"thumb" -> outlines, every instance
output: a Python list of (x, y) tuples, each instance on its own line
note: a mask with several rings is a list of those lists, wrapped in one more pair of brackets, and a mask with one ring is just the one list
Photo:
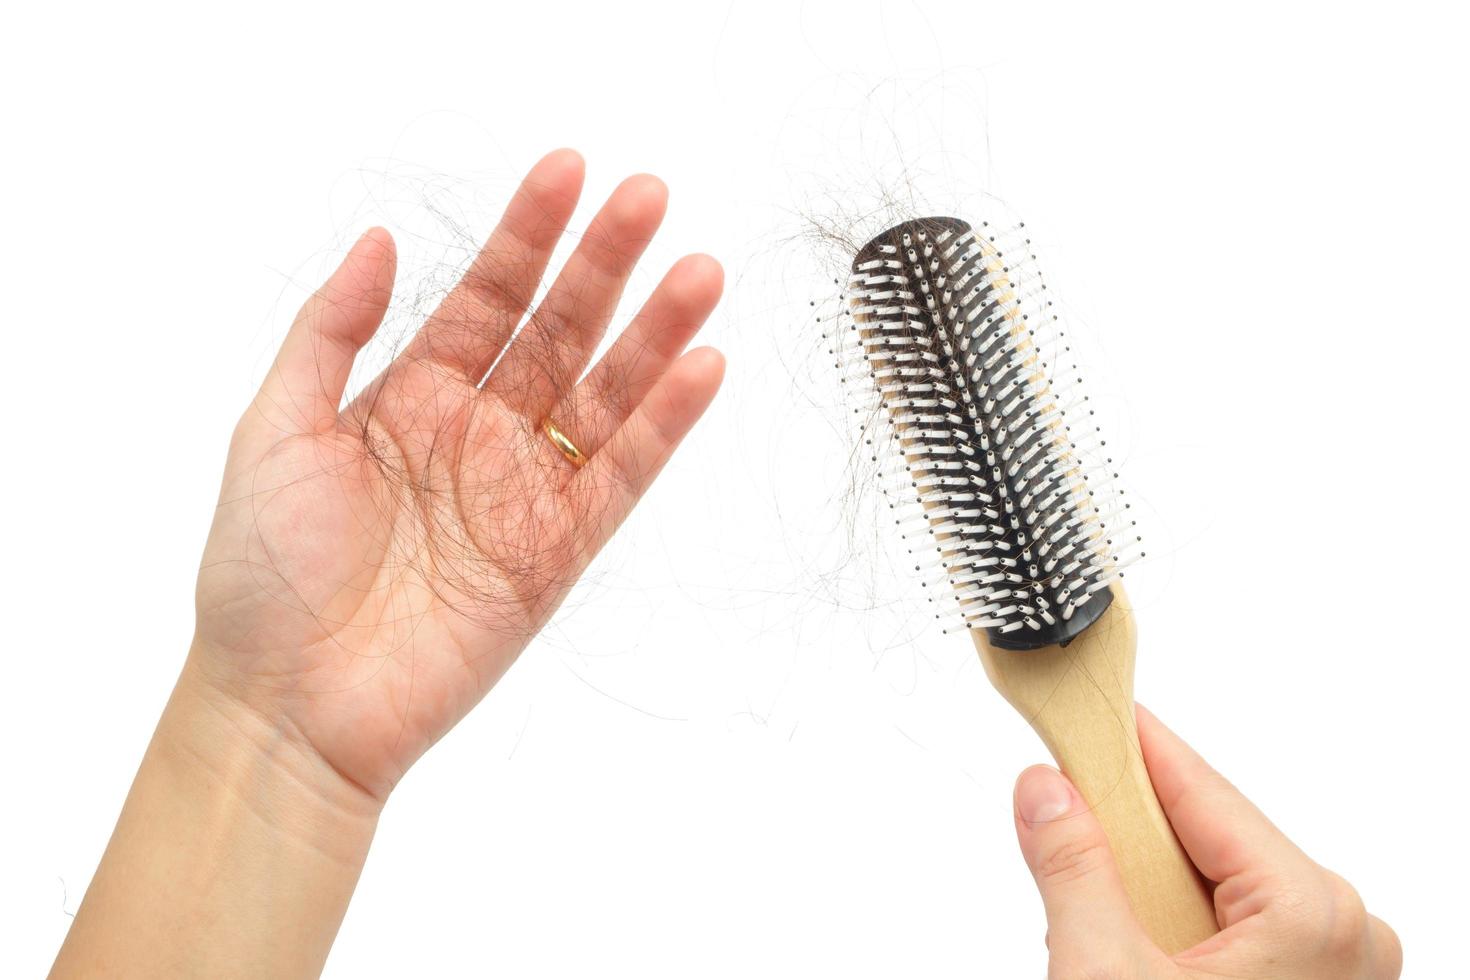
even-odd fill
[(376, 227), (363, 234), (327, 281), (309, 298), (296, 317), (262, 386), (254, 407), (271, 427), (277, 439), (285, 434), (329, 431), (337, 422), (340, 405), (357, 351), (368, 342), (383, 320), (391, 298), (396, 268), (396, 246), (387, 231)]
[(1100, 823), (1070, 781), (1051, 766), (1034, 766), (1021, 773), (1014, 792), (1015, 818), (1021, 850), (1040, 891), (1048, 922), (1048, 943), (1053, 959), (1095, 964), (1118, 958), (1115, 953), (1134, 946), (1143, 933), (1134, 916), (1109, 844)]

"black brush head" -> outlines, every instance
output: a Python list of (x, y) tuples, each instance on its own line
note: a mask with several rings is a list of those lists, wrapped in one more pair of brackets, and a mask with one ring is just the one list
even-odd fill
[(1054, 384), (1048, 362), (1050, 316), (1038, 272), (1013, 262), (994, 238), (976, 234), (970, 224), (955, 217), (926, 217), (900, 223), (867, 242), (854, 260), (848, 298), (854, 330), (928, 522), (928, 530), (967, 627), (985, 629), (993, 647), (1027, 649), (1067, 643), (1092, 625), (1113, 600), (1108, 585), (1120, 567), (1093, 489), (1093, 477)]

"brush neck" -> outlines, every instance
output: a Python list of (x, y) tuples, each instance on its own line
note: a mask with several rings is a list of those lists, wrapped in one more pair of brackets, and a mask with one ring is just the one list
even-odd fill
[(1138, 744), (1133, 697), (1136, 632), (1127, 600), (1115, 586), (1115, 599), (1090, 628), (1066, 646), (1054, 645), (1024, 652), (990, 647), (980, 630), (972, 634), (991, 683), (1033, 727), (1094, 812), (1107, 833), (1134, 910), (1148, 934), (1168, 953), (1180, 952), (1217, 932), (1212, 896), (1175, 836), (1155, 796)]

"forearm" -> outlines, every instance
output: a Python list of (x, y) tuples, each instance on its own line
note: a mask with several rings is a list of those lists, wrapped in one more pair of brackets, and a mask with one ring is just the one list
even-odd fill
[(335, 773), (302, 743), (200, 682), (191, 664), (183, 673), (149, 746), (111, 840), (53, 969), (53, 977), (316, 976), (320, 971), (359, 876), (376, 824), (379, 803)]

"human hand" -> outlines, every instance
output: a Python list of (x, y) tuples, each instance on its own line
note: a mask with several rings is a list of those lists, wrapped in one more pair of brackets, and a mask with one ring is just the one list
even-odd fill
[(1015, 817), (1021, 849), (1040, 889), (1048, 921), (1051, 980), (1151, 980), (1231, 977), (1240, 980), (1390, 980), (1399, 976), (1403, 957), (1397, 935), (1381, 920), (1369, 915), (1353, 886), (1308, 858), (1231, 785), (1146, 709), (1138, 708), (1139, 739), (1155, 791), (1182, 845), (1204, 876), (1215, 884), (1214, 903), (1221, 932), (1195, 947), (1170, 958), (1149, 940), (1133, 915), (1103, 829), (1070, 783), (1051, 767), (1036, 766), (1022, 773), (1015, 792)]
[[(657, 177), (632, 176), (614, 191), (543, 300), (509, 346), (579, 198), (585, 167), (576, 152), (561, 150), (547, 155), (531, 171), (468, 272), (390, 366), (344, 409), (338, 410), (354, 356), (378, 329), (392, 293), (396, 250), (386, 231), (368, 231), (298, 315), (263, 385), (236, 428), (198, 581), (196, 633), (189, 664), (214, 692), (240, 704), (380, 802), (416, 759), (486, 694), (550, 615), (713, 398), (723, 373), (723, 359), (708, 347), (680, 354), (719, 300), (723, 271), (707, 256), (689, 256), (676, 263), (608, 354), (579, 382), (637, 261), (664, 216), (668, 193)], [(588, 458), (580, 469), (559, 452), (541, 428), (550, 418)]]

